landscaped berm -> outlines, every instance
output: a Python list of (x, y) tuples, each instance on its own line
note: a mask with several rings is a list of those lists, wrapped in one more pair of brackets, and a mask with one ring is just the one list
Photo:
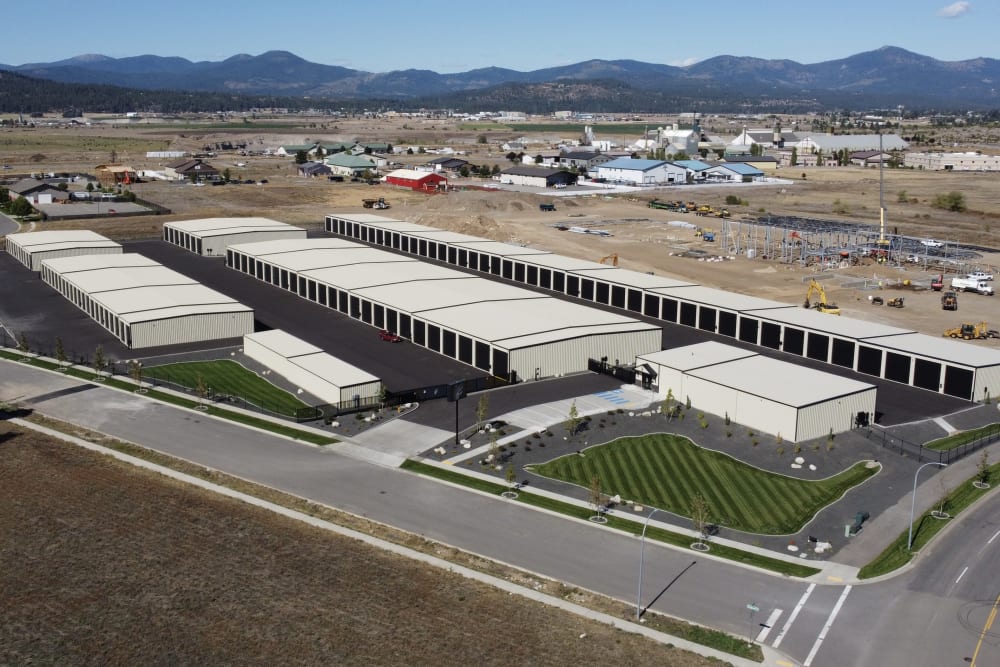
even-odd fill
[(711, 521), (732, 529), (761, 534), (790, 534), (799, 531), (815, 513), (876, 473), (881, 467), (860, 462), (834, 476), (819, 481), (805, 481), (755, 468), (722, 453), (701, 448), (685, 437), (667, 434), (652, 434), (643, 436), (622, 438), (544, 463), (526, 467), (529, 472), (588, 488), (596, 475), (603, 493), (684, 516), (689, 516), (693, 498), (700, 494), (711, 508)]
[(184, 362), (150, 367), (144, 371), (144, 377), (175, 384), (197, 391), (199, 386), (210, 395), (226, 394), (236, 396), (259, 408), (278, 414), (287, 415), (295, 415), (298, 410), (309, 407), (293, 395), (267, 381), (238, 363), (228, 360)]

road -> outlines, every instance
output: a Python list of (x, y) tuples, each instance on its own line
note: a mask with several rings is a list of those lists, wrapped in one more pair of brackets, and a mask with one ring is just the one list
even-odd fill
[[(0, 361), (0, 398), (20, 398), (43, 413), (385, 523), (547, 576), (631, 602), (635, 601), (639, 547), (637, 539), (392, 469), (376, 466), (339, 454), (334, 447), (314, 448), (181, 409), (10, 362)], [(926, 555), (911, 572), (881, 583), (853, 587), (829, 579), (816, 585), (776, 576), (649, 543), (645, 549), (644, 606), (743, 636), (766, 632), (763, 641), (802, 665), (933, 665), (961, 664), (961, 657), (971, 656), (1000, 586), (995, 574), (1000, 563), (1000, 537), (988, 540), (998, 530), (995, 498), (952, 528), (946, 543)], [(978, 665), (1000, 664), (997, 637), (989, 635), (979, 648)], [(746, 606), (753, 601), (760, 610), (751, 615)]]
[(18, 223), (4, 213), (0, 212), (0, 236), (5, 236), (8, 234), (18, 232), (20, 228)]

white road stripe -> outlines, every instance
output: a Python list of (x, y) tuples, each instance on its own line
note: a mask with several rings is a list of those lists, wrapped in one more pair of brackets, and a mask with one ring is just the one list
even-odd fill
[(770, 631), (777, 622), (784, 610), (775, 608), (772, 612), (764, 624), (756, 638), (756, 642), (759, 644), (765, 641)]
[(961, 572), (955, 582), (957, 584), (961, 579), (967, 571), (969, 569), (967, 565)]
[(803, 663), (803, 667), (810, 667), (811, 663), (819, 649), (841, 608), (853, 586), (847, 585), (833, 608), (829, 617), (806, 659)]
[(987, 544), (991, 544), (999, 535), (1000, 537), (1000, 531), (998, 531), (988, 540)]
[(815, 583), (809, 585), (806, 591), (786, 621), (781, 631), (776, 638), (772, 645), (774, 648), (778, 648), (787, 632), (811, 594), (816, 587)]

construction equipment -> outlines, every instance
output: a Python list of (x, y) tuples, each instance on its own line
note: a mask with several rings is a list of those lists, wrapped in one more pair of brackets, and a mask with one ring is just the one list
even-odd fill
[(992, 296), (994, 292), (993, 288), (987, 281), (975, 279), (955, 277), (951, 282), (952, 289), (976, 292), (980, 294)]
[(555, 205), (551, 203), (540, 203), (539, 206), (539, 210), (543, 212), (549, 212), (556, 211)]
[(601, 258), (599, 261), (600, 264), (610, 264), (611, 266), (618, 267), (619, 257), (617, 253), (613, 253)]
[(956, 292), (952, 291), (946, 291), (941, 298), (942, 310), (958, 311), (958, 300)]
[(904, 297), (897, 297), (889, 299), (885, 304), (890, 307), (900, 308), (904, 307)]
[(722, 208), (716, 212), (716, 217), (721, 218), (730, 218), (731, 216), (730, 211), (726, 208)]
[(710, 206), (706, 205), (700, 205), (695, 210), (695, 214), (699, 216), (707, 216), (715, 213), (714, 209)]
[(981, 322), (977, 323), (964, 323), (957, 327), (945, 330), (943, 336), (954, 338), (961, 338), (966, 340), (996, 338), (1000, 338), (1000, 331), (989, 329), (986, 322)]
[(366, 208), (378, 209), (382, 210), (390, 208), (390, 205), (386, 202), (384, 198), (380, 197), (378, 198), (367, 198), (363, 199), (363, 207)]
[(944, 285), (943, 276), (944, 275), (940, 274), (932, 279), (931, 284), (931, 289), (934, 291), (942, 291)]
[[(840, 310), (836, 304), (827, 302), (825, 291), (823, 287), (814, 279), (810, 279), (810, 283), (808, 287), (804, 303), (804, 308), (814, 308), (824, 313), (835, 315), (841, 315)], [(817, 302), (811, 303), (811, 297), (815, 292), (819, 298)]]

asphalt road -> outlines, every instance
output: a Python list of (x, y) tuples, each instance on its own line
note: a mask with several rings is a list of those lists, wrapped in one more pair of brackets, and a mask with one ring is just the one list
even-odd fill
[[(635, 538), (439, 483), (398, 470), (374, 466), (339, 454), (335, 447), (314, 448), (102, 387), (88, 387), (74, 393), (59, 393), (82, 383), (12, 362), (0, 361), (0, 398), (21, 397), (41, 412), (420, 534), (548, 576), (632, 602), (636, 594), (639, 546)], [(695, 553), (646, 544), (643, 603), (664, 612), (744, 636), (761, 632), (760, 622), (772, 625), (763, 640), (802, 665), (956, 665), (975, 650), (975, 632), (982, 628), (1000, 583), (995, 575), (1000, 564), (1000, 537), (988, 542), (996, 530), (997, 498), (970, 515), (908, 574), (881, 583), (847, 588), (842, 581), (827, 580), (816, 586), (705, 558)], [(980, 649), (979, 665), (998, 664), (996, 636)], [(761, 610), (750, 616), (746, 604), (754, 602)]]

